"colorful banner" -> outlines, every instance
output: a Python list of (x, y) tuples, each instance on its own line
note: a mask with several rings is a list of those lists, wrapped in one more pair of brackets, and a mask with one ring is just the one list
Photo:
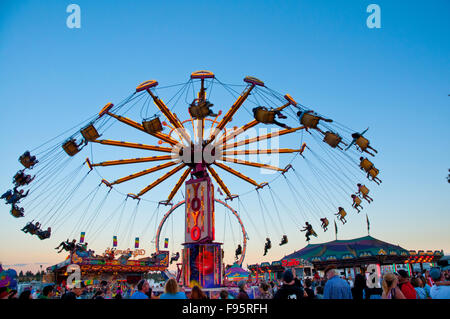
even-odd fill
[(169, 244), (169, 238), (165, 238), (164, 243), (164, 248), (167, 249)]
[(135, 248), (139, 248), (139, 239), (137, 236), (135, 239)]
[(117, 236), (113, 236), (113, 247), (117, 247)]
[(85, 232), (81, 232), (80, 237), (79, 243), (80, 241), (80, 243), (84, 243), (85, 236)]

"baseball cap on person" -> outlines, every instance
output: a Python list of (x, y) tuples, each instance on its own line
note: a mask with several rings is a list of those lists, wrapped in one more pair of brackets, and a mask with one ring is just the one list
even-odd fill
[(287, 283), (293, 282), (294, 278), (292, 271), (288, 269), (289, 270), (286, 270), (283, 274), (283, 281)]
[(402, 269), (400, 269), (399, 271), (398, 269), (398, 274), (403, 278), (409, 278), (409, 276), (408, 272)]
[(439, 268), (432, 268), (430, 271), (430, 275), (433, 280), (436, 281), (440, 279), (441, 277), (441, 272)]

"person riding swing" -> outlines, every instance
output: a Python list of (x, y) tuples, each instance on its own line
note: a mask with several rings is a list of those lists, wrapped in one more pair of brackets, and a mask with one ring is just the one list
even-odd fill
[(12, 215), (17, 218), (24, 217), (24, 208), (19, 208), (17, 205), (13, 204), (11, 210), (11, 215)]
[(326, 217), (324, 218), (320, 218), (321, 223), (322, 222), (321, 226), (324, 230), (326, 233), (327, 229), (327, 228), (329, 224), (329, 223), (328, 219)]
[(342, 141), (342, 137), (340, 136), (336, 133), (329, 131), (325, 132), (325, 133), (323, 141), (325, 142), (333, 148), (337, 148), (336, 147), (342, 150), (344, 149), (339, 146), (340, 142), (341, 143), (346, 146), (348, 145)]
[(37, 231), (36, 235), (42, 240), (44, 240), (50, 238), (51, 234), (51, 227), (48, 227), (48, 229), (46, 231), (40, 230)]
[(379, 153), (374, 148), (370, 146), (370, 143), (368, 139), (364, 138), (362, 134), (356, 132), (351, 135), (353, 139), (352, 145), (354, 142), (362, 152), (365, 152), (371, 155), (371, 156), (375, 156), (375, 155), (367, 150), (367, 149), (371, 149), (372, 150), (376, 153)]
[(366, 186), (359, 183), (357, 184), (358, 190), (357, 194), (361, 194), (362, 197), (369, 203), (373, 201), (373, 200), (369, 195), (368, 197), (369, 190)]
[(283, 235), (281, 241), (279, 245), (280, 246), (284, 245), (288, 243), (288, 240), (287, 235)]
[(338, 213), (334, 215), (339, 216), (340, 216), (339, 219), (344, 225), (347, 221), (346, 221), (345, 217), (347, 214), (345, 210), (341, 207), (338, 207)]
[(353, 194), (352, 193), (351, 197), (353, 200), (353, 202), (352, 207), (356, 209), (359, 214), (360, 210), (358, 207), (361, 207), (362, 210), (364, 208), (361, 206), (361, 202), (362, 202), (360, 198), (357, 195)]
[(235, 259), (237, 260), (239, 255), (242, 255), (242, 247), (239, 243), (238, 246), (236, 250), (235, 251)]
[(318, 125), (321, 119), (322, 120), (328, 122), (333, 122), (333, 120), (324, 118), (315, 113), (313, 110), (307, 110), (305, 111), (301, 111), (297, 112), (297, 116), (299, 117), (300, 124), (304, 125), (306, 132), (310, 128), (318, 130), (318, 131), (324, 135), (326, 134), (319, 128), (318, 129)]
[(267, 254), (268, 250), (272, 248), (271, 242), (269, 238), (266, 238), (266, 242), (264, 248), (264, 255), (262, 256), (265, 256)]
[(31, 156), (30, 152), (29, 151), (25, 151), (19, 158), (19, 160), (24, 167), (30, 169), (32, 169), (34, 165), (38, 163), (38, 161), (36, 158), (36, 156)]
[(310, 242), (310, 236), (314, 236), (317, 237), (317, 235), (314, 230), (313, 231), (312, 225), (307, 222), (306, 222), (304, 227), (301, 231), (300, 229), (301, 232), (306, 231), (305, 238), (306, 236), (306, 241)]
[(290, 129), (290, 127), (283, 123), (277, 121), (275, 118), (276, 117), (283, 119), (286, 119), (286, 115), (285, 117), (279, 110), (275, 109), (269, 109), (263, 106), (258, 106), (260, 107), (253, 108), (253, 110), (254, 118), (259, 122), (266, 124), (275, 124), (281, 127), (286, 129)]
[(172, 254), (170, 262), (171, 265), (174, 260), (175, 262), (178, 261), (179, 257), (180, 257), (180, 253), (178, 252), (174, 253), (176, 254)]

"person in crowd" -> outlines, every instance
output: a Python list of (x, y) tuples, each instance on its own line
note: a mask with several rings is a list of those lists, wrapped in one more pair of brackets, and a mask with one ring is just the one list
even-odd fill
[(307, 295), (307, 299), (314, 299), (315, 297), (314, 290), (312, 288), (312, 280), (310, 278), (306, 278), (304, 282), (304, 291), (305, 291)]
[(97, 291), (96, 291), (93, 297), (91, 298), (95, 300), (100, 300), (105, 299), (105, 296), (104, 291), (105, 290), (101, 289)]
[(65, 292), (61, 297), (62, 300), (70, 300), (81, 299), (81, 296), (84, 292), (86, 288), (85, 284), (82, 282), (80, 283), (75, 285), (72, 289)]
[(48, 285), (44, 287), (41, 294), (38, 297), (38, 299), (52, 299), (54, 296), (54, 286), (52, 285)]
[(148, 299), (150, 298), (146, 295), (149, 290), (150, 289), (149, 284), (145, 279), (141, 279), (137, 285), (137, 289), (133, 294), (130, 299)]
[(0, 287), (0, 299), (8, 299), (9, 297), (8, 288), (6, 287)]
[(406, 299), (403, 293), (399, 287), (398, 286), (398, 278), (395, 274), (391, 273), (387, 273), (383, 276), (382, 287), (383, 291), (382, 295), (382, 299)]
[(338, 276), (335, 271), (336, 268), (333, 266), (328, 266), (324, 272), (327, 279), (324, 289), (324, 299), (352, 299), (352, 295), (350, 286), (348, 282)]
[(20, 294), (18, 299), (21, 300), (28, 300), (33, 299), (31, 290), (27, 289), (28, 290), (25, 290)]
[(247, 287), (247, 283), (243, 280), (238, 283), (239, 291), (239, 293), (237, 297), (237, 299), (250, 299), (250, 298), (246, 291)]
[(323, 287), (319, 285), (319, 287), (318, 285), (315, 289), (315, 298), (318, 299), (323, 299)]
[(171, 278), (166, 282), (164, 290), (165, 291), (160, 297), (160, 299), (187, 299), (185, 292), (181, 291), (179, 286), (177, 282), (174, 278)]
[(260, 293), (260, 299), (272, 299), (273, 297), (271, 292), (270, 291), (270, 285), (265, 282), (261, 282), (258, 288)]
[(189, 299), (208, 299), (207, 295), (205, 294), (199, 286), (195, 285), (192, 289), (191, 294)]
[(434, 282), (434, 284), (431, 288), (430, 291), (430, 295), (432, 299), (450, 299), (450, 287), (448, 283), (444, 283), (445, 279), (444, 273), (437, 267), (430, 269), (430, 276)]
[(427, 299), (427, 295), (425, 289), (421, 286), (423, 286), (423, 284), (419, 277), (412, 277), (410, 283), (411, 281), (411, 284), (414, 288), (416, 292), (416, 299)]
[(295, 299), (299, 300), (303, 298), (304, 296), (304, 292), (302, 288), (296, 284), (295, 283), (295, 279), (293, 274), (291, 270), (289, 269), (283, 273), (283, 285), (278, 290), (275, 295), (273, 299)]
[(419, 275), (418, 277), (421, 282), (421, 286), (424, 290), (426, 294), (426, 299), (430, 299), (431, 298), (430, 293), (430, 289), (432, 288), (428, 285), (427, 281), (423, 275)]
[(357, 274), (355, 277), (355, 279), (353, 287), (351, 288), (351, 292), (354, 300), (361, 300), (365, 299), (366, 280), (363, 274)]
[(402, 269), (399, 269), (397, 273), (398, 281), (398, 285), (406, 298), (407, 299), (416, 299), (416, 292), (413, 286), (411, 285), (408, 272)]
[(229, 294), (227, 290), (226, 289), (222, 289), (220, 292), (220, 299), (229, 299)]
[(14, 289), (15, 290), (11, 290), (9, 293), (8, 299), (18, 299), (18, 291)]

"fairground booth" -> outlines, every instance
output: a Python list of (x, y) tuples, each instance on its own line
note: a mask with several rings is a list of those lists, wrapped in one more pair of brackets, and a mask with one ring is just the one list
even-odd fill
[(305, 247), (286, 256), (279, 261), (247, 266), (259, 279), (281, 279), (281, 275), (285, 269), (289, 268), (295, 272), (297, 276), (303, 278), (312, 276), (314, 271), (322, 271), (329, 265), (334, 265), (338, 270), (342, 276), (353, 277), (359, 273), (366, 273), (368, 265), (376, 265), (379, 273), (393, 272), (402, 269), (406, 270), (411, 275), (413, 271), (418, 271), (435, 266), (439, 260), (443, 255), (443, 251), (426, 251), (421, 250), (417, 252), (413, 250), (409, 251), (399, 246), (382, 241), (370, 236), (346, 240), (336, 240), (324, 243), (316, 244), (309, 244)]
[(93, 282), (102, 281), (125, 281), (130, 284), (136, 284), (146, 273), (154, 271), (166, 271), (169, 264), (169, 253), (166, 251), (161, 251), (153, 256), (134, 260), (129, 259), (133, 256), (136, 257), (145, 253), (142, 249), (133, 251), (117, 251), (115, 252), (122, 255), (117, 259), (109, 259), (103, 256), (95, 256), (97, 257), (88, 256), (85, 252), (75, 251), (68, 256), (65, 261), (53, 266), (47, 268), (47, 276), (52, 278), (53, 282), (60, 284), (67, 281), (68, 276), (72, 274), (78, 266), (83, 281)]

